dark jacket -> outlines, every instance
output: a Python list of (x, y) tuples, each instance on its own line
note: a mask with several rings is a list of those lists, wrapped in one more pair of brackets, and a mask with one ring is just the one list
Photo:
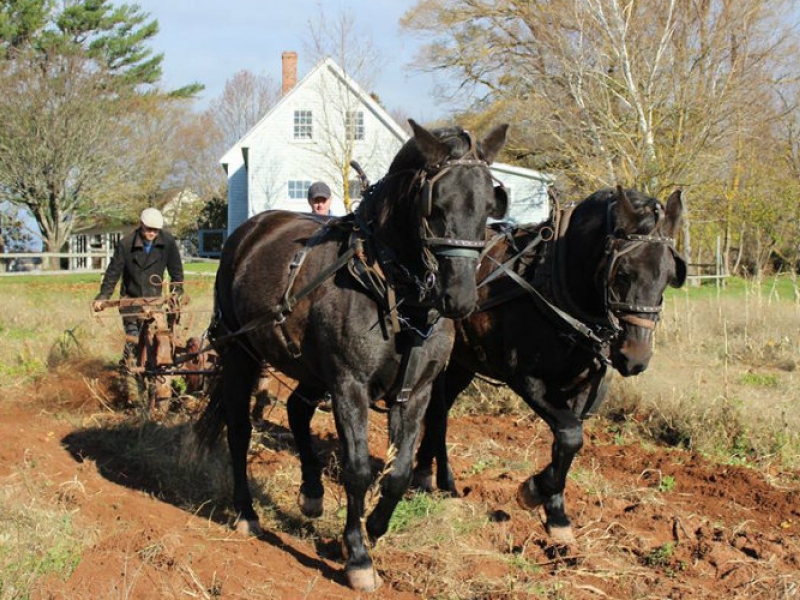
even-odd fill
[(163, 279), (165, 270), (169, 273), (169, 281), (177, 284), (170, 286), (170, 291), (182, 293), (183, 267), (177, 243), (172, 235), (162, 230), (155, 239), (149, 253), (145, 252), (143, 240), (138, 229), (119, 240), (104, 276), (96, 300), (105, 300), (110, 298), (118, 281), (122, 278), (119, 297), (151, 297), (162, 296), (162, 286), (151, 282), (151, 277), (156, 275), (159, 281)]

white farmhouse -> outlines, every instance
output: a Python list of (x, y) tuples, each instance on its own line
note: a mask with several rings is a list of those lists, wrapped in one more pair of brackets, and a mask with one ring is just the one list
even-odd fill
[[(230, 148), (220, 160), (228, 176), (228, 234), (251, 216), (268, 209), (309, 211), (305, 193), (311, 183), (318, 180), (327, 182), (333, 193), (333, 215), (342, 215), (346, 213), (345, 195), (356, 201), (361, 193), (356, 174), (348, 167), (351, 159), (357, 160), (373, 183), (386, 173), (391, 162), (409, 135), (377, 102), (328, 57), (318, 63), (301, 81), (297, 82), (297, 53), (285, 51), (282, 56), (283, 76), (283, 95), (280, 101), (247, 133)], [(548, 216), (547, 188), (552, 182), (550, 177), (532, 170), (496, 163), (492, 167), (493, 174), (507, 187), (511, 208), (507, 219), (518, 222), (539, 222)]]

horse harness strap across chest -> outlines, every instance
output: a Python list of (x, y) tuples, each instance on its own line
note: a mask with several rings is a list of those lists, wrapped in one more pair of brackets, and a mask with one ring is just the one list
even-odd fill
[[(293, 293), (297, 277), (311, 249), (324, 238), (329, 230), (329, 225), (322, 227), (295, 255), (289, 265), (289, 276), (286, 289), (279, 304), (268, 314), (253, 320), (234, 332), (213, 338), (216, 345), (230, 338), (239, 340), (254, 359), (259, 360), (249, 347), (239, 338), (243, 334), (272, 323), (277, 329), (292, 357), (296, 359), (303, 355), (300, 347), (292, 338), (287, 328), (286, 319), (300, 301), (309, 295), (342, 268), (346, 266), (359, 283), (372, 294), (389, 314), (393, 333), (398, 335), (403, 329), (398, 314), (395, 290), (393, 285), (387, 279), (378, 261), (369, 262), (364, 247), (364, 241), (360, 236), (357, 228), (353, 223), (347, 246), (333, 263), (329, 264), (299, 290)], [(425, 335), (412, 328), (404, 346), (400, 370), (395, 389), (397, 389), (396, 402), (408, 401), (413, 390)]]

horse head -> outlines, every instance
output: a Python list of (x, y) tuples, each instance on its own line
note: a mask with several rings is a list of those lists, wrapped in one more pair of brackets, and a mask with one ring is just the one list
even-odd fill
[(637, 375), (646, 369), (652, 354), (652, 334), (659, 319), (663, 304), (663, 295), (667, 286), (680, 287), (685, 282), (687, 271), (686, 263), (674, 246), (674, 237), (678, 230), (682, 211), (681, 190), (676, 190), (670, 195), (665, 207), (657, 200), (633, 190), (624, 190), (620, 186), (616, 190), (616, 199), (609, 204), (609, 224), (603, 268), (598, 271), (599, 286), (605, 289), (605, 302), (609, 317), (620, 330), (611, 347), (612, 365), (624, 376)]
[(436, 308), (446, 318), (462, 318), (474, 310), (477, 303), (475, 274), (480, 254), (485, 242), (485, 225), (488, 217), (502, 218), (507, 208), (507, 196), (502, 186), (495, 186), (489, 167), (505, 143), (508, 124), (498, 126), (479, 142), (467, 131), (457, 127), (428, 130), (409, 119), (414, 135), (403, 147), (393, 161), (386, 176), (376, 186), (385, 186), (379, 206), (373, 208), (373, 229), (381, 235), (401, 262), (408, 268), (420, 289), (420, 301)]

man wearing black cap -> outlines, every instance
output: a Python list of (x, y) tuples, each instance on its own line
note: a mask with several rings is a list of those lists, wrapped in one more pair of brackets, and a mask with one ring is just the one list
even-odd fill
[[(331, 215), (332, 194), (328, 185), (322, 181), (316, 181), (310, 185), (307, 191), (307, 199), (313, 215), (326, 217)], [(268, 371), (264, 368), (259, 381), (259, 386), (255, 394), (255, 403), (251, 413), (252, 420), (259, 428), (264, 426), (263, 415), (264, 409), (272, 402), (267, 391)], [(317, 406), (327, 411), (331, 411), (331, 405), (328, 394), (326, 397), (320, 400)], [(293, 394), (293, 400), (296, 401)]]
[(329, 216), (331, 212), (332, 195), (329, 186), (325, 183), (321, 181), (316, 181), (308, 189), (307, 198), (313, 214), (318, 215)]

